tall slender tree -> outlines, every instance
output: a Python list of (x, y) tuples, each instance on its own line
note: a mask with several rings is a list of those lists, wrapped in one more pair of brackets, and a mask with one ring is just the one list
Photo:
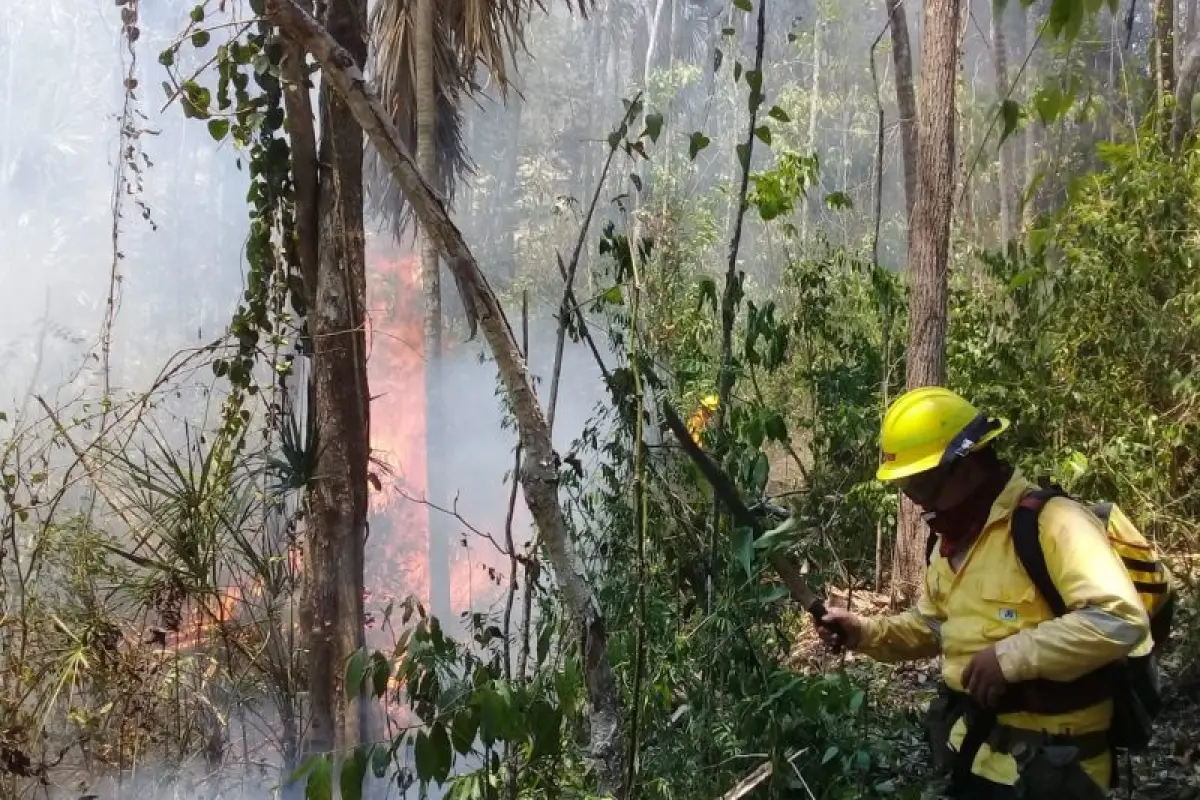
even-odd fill
[[(1007, 4), (1006, 0), (991, 0), (991, 35), (992, 55), (995, 77), (995, 88), (999, 104), (1005, 102), (1009, 93), (1007, 48), (1004, 25), (1004, 15)], [(997, 186), (1000, 216), (1000, 227), (999, 236), (1001, 243), (1006, 243), (1012, 236), (1012, 224), (1011, 205), (1012, 201), (1011, 150), (1008, 146), (1008, 142), (1001, 142), (998, 149), (997, 172)]]
[[(318, 143), (303, 48), (288, 42), (283, 70), (286, 122), (291, 145), (296, 224), (295, 243), (304, 285), (309, 361), (307, 394), (315, 440), (321, 442), (309, 491), (304, 542), (305, 565), (300, 617), (307, 660), (308, 725), (302, 749), (308, 753), (332, 753), (361, 742), (367, 734), (364, 705), (347, 701), (341, 666), (365, 641), (363, 583), (369, 444), (369, 413), (365, 350), (365, 264), (363, 202), (363, 132), (346, 104), (323, 76), (317, 93), (321, 135)], [(366, 59), (366, 0), (330, 0), (323, 4), (322, 22), (326, 30), (360, 66)]]
[[(372, 40), (377, 43), (371, 66), (385, 107), (410, 148), (416, 152), (422, 175), (449, 201), (453, 201), (457, 179), (473, 169), (463, 140), (462, 100), (483, 90), (475, 78), (480, 66), (505, 100), (515, 77), (511, 63), (517, 52), (524, 49), (525, 26), (533, 8), (546, 9), (543, 0), (379, 0), (371, 20)], [(442, 377), (443, 310), (438, 249), (428, 236), (421, 235), (421, 275), (425, 296), (426, 418), (428, 494), (436, 501), (449, 501), (443, 465), (447, 408)], [(368, 150), (368, 189), (374, 207), (398, 238), (414, 230), (411, 205), (392, 181), (387, 165), (374, 150)], [(449, 614), (449, 581), (450, 531), (433, 515), (429, 533), (431, 603), (435, 614)], [(568, 6), (585, 13), (592, 0), (567, 0)]]
[[(955, 110), (961, 0), (926, 0), (922, 42), (922, 70), (919, 100), (919, 152), (916, 193), (909, 239), (910, 301), (910, 341), (907, 357), (907, 386), (913, 388), (946, 382), (946, 348), (948, 269), (951, 212), (955, 179)], [(893, 571), (893, 596), (910, 600), (918, 590), (923, 572), (924, 526), (916, 506), (902, 499)]]
[(890, 30), (893, 46), (893, 57), (905, 184), (906, 216), (911, 227), (913, 209), (916, 197), (919, 136), (917, 118), (917, 109), (909, 28), (903, 0), (886, 0)]

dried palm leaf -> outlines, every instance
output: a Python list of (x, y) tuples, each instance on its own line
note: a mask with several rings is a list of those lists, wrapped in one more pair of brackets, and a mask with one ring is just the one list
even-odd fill
[[(534, 8), (545, 11), (544, 0), (438, 0), (434, 28), (434, 80), (438, 112), (435, 140), (437, 173), (430, 178), (449, 203), (453, 201), (457, 180), (473, 172), (474, 166), (465, 148), (462, 105), (465, 98), (477, 96), (483, 89), (476, 79), (477, 70), (484, 70), (503, 99), (507, 99), (515, 73), (514, 60), (518, 51), (525, 50), (524, 29)], [(372, 48), (368, 69), (386, 110), (390, 114), (411, 152), (417, 151), (414, 19), (416, 0), (378, 0), (370, 20)], [(412, 230), (414, 218), (403, 193), (392, 182), (389, 170), (372, 147), (367, 147), (365, 176), (371, 209), (397, 238)], [(595, 0), (565, 0), (571, 9), (585, 15)]]

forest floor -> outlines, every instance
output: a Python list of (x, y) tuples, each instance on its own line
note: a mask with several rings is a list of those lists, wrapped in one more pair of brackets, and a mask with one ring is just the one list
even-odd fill
[[(1129, 764), (1122, 756), (1120, 786), (1111, 796), (1141, 800), (1200, 800), (1200, 675), (1200, 618), (1195, 603), (1184, 601), (1173, 623), (1173, 637), (1163, 661), (1165, 708), (1157, 721), (1154, 739), (1147, 753), (1132, 756)], [(896, 789), (918, 787), (928, 780), (929, 752), (920, 726), (925, 710), (935, 694), (940, 674), (940, 659), (897, 664), (881, 664), (859, 654), (832, 655), (820, 644), (811, 625), (805, 625), (792, 650), (792, 667), (805, 672), (825, 672), (845, 669), (868, 693), (868, 711), (900, 723), (887, 730), (886, 737), (897, 756), (891, 766)], [(867, 617), (890, 613), (888, 595), (856, 590), (851, 597), (853, 611)], [(846, 607), (846, 593), (830, 589), (829, 604)], [(1128, 779), (1130, 766), (1133, 771), (1132, 785)]]

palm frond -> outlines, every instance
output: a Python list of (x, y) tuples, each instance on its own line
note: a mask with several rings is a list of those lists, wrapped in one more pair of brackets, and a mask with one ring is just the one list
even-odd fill
[[(373, 48), (368, 66), (369, 74), (376, 86), (385, 110), (392, 118), (406, 146), (415, 154), (417, 146), (414, 27), (415, 0), (382, 0), (375, 6), (370, 23)], [(450, 33), (444, 26), (435, 22), (434, 61), (434, 79), (438, 110), (438, 122), (436, 134), (437, 172), (432, 178), (435, 187), (452, 203), (456, 181), (474, 169), (465, 148), (461, 99), (474, 86), (470, 72), (464, 68), (462, 58), (456, 53)], [(412, 228), (412, 210), (402, 192), (392, 181), (389, 168), (372, 146), (366, 150), (365, 177), (370, 208), (397, 238)]]
[[(502, 99), (506, 99), (515, 79), (515, 56), (525, 49), (525, 29), (533, 9), (546, 11), (545, 0), (437, 0), (434, 27), (434, 79), (438, 113), (435, 140), (437, 171), (432, 183), (452, 203), (457, 182), (474, 171), (474, 165), (465, 147), (462, 106), (465, 98), (478, 96), (482, 89), (475, 76), (480, 69), (486, 71)], [(416, 117), (414, 25), (415, 0), (378, 0), (370, 20), (370, 40), (374, 43), (367, 68), (384, 104), (410, 151), (416, 151)], [(370, 209), (397, 238), (412, 230), (413, 212), (402, 192), (394, 185), (387, 167), (373, 147), (366, 151), (365, 176)], [(569, 8), (585, 16), (596, 0), (565, 0)]]

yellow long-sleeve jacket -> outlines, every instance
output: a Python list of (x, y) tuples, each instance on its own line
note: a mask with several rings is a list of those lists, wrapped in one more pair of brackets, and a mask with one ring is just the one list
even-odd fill
[[(1009, 684), (1037, 678), (1071, 681), (1121, 657), (1146, 653), (1152, 645), (1147, 614), (1125, 568), (1109, 544), (1103, 524), (1085, 508), (1066, 498), (1052, 498), (1039, 514), (1039, 536), (1051, 577), (1070, 611), (1056, 619), (1023, 570), (1012, 545), (1010, 530), (1012, 513), (1023, 494), (1036, 487), (1016, 472), (994, 503), (987, 522), (956, 573), (947, 559), (937, 553), (926, 572), (924, 590), (916, 606), (905, 613), (867, 621), (859, 650), (880, 661), (896, 661), (943, 656), (942, 677), (952, 690), (963, 691), (962, 673), (972, 656), (994, 643), (1002, 671)], [(1108, 700), (1069, 714), (1049, 716), (1023, 712), (999, 715), (998, 723), (1039, 732), (1084, 734), (1109, 729), (1113, 704)], [(985, 743), (974, 761), (973, 772), (990, 781), (1011, 785), (1018, 779), (1014, 758), (992, 750)], [(1108, 789), (1111, 756), (1107, 754), (1085, 761), (1083, 767), (1099, 786)], [(958, 750), (966, 729), (961, 719), (951, 732), (951, 748)]]

